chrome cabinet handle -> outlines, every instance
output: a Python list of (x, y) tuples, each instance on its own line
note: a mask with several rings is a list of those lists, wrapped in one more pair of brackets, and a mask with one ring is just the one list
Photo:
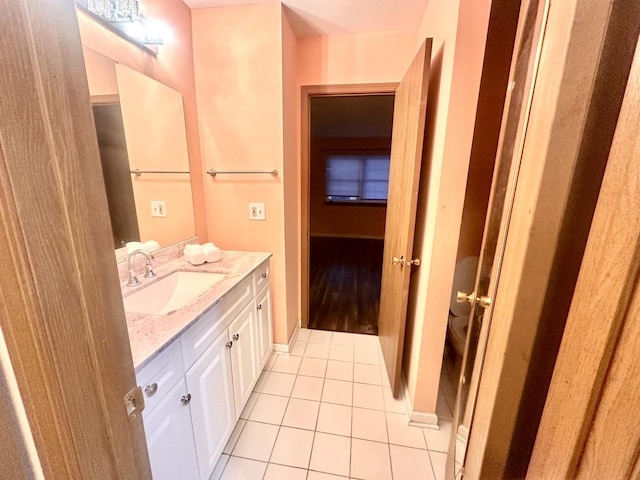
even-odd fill
[(157, 393), (158, 385), (157, 383), (152, 383), (154, 384), (146, 385), (144, 391), (147, 397), (151, 397), (155, 395)]
[(233, 340), (238, 341), (240, 337), (239, 333), (237, 333), (232, 336)]
[(261, 310), (262, 308), (262, 304), (259, 304), (256, 306), (257, 310)]
[(265, 279), (267, 277), (267, 273), (266, 272), (262, 272), (260, 276), (261, 276), (261, 278)]
[(191, 398), (192, 398), (190, 393), (181, 397), (181, 401), (182, 405), (186, 406), (190, 404)]
[(231, 348), (233, 344), (233, 342), (231, 341), (227, 341), (229, 342), (226, 342), (225, 346), (228, 348)]

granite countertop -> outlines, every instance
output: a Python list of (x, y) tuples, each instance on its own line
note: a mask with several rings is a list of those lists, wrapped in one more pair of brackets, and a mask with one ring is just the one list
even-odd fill
[(251, 273), (261, 264), (270, 257), (272, 253), (257, 252), (223, 251), (221, 261), (213, 263), (208, 263), (198, 266), (191, 265), (182, 257), (160, 265), (154, 269), (157, 275), (152, 279), (145, 279), (140, 274), (141, 285), (134, 287), (122, 286), (123, 298), (177, 271), (209, 272), (226, 274), (224, 278), (212, 286), (184, 307), (168, 315), (126, 312), (126, 316), (134, 366), (137, 372), (159, 353), (171, 344), (174, 340)]

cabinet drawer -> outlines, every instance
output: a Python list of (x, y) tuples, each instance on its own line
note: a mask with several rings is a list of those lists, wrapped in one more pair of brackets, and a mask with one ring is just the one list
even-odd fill
[(269, 283), (270, 279), (270, 264), (269, 259), (260, 265), (253, 273), (253, 278), (254, 292), (257, 294), (263, 287)]
[(172, 388), (184, 375), (180, 341), (175, 341), (164, 350), (147, 365), (142, 368), (136, 375), (137, 384), (141, 386), (143, 391), (145, 402), (145, 414), (150, 413), (154, 408), (169, 392)]
[(181, 336), (184, 365), (185, 370), (189, 369), (193, 364), (228, 326), (235, 317), (247, 304), (252, 298), (252, 281), (250, 276), (232, 290), (217, 304), (207, 312), (191, 327)]

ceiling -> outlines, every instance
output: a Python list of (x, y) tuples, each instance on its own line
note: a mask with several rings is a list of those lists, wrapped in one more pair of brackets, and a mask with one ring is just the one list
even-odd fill
[[(302, 37), (378, 31), (411, 31), (416, 30), (425, 10), (428, 0), (282, 0), (287, 15), (297, 36)], [(186, 4), (192, 8), (203, 8), (221, 6), (241, 5), (263, 3), (277, 3), (281, 0), (184, 0)]]

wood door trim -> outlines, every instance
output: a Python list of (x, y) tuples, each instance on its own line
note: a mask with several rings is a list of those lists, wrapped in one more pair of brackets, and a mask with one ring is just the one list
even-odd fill
[[(640, 41), (637, 47), (627, 89), (601, 189), (569, 315), (527, 477), (535, 479), (575, 478), (577, 474), (580, 461), (585, 453), (587, 436), (595, 421), (596, 408), (607, 408), (600, 405), (606, 385), (605, 378), (616, 356), (621, 357), (628, 365), (627, 371), (632, 371), (633, 363), (638, 358), (621, 355), (620, 348), (631, 350), (628, 344), (618, 344), (625, 323), (637, 322), (639, 318), (629, 318), (632, 310), (638, 311), (640, 259), (640, 180), (637, 170), (637, 160), (640, 156), (640, 144), (637, 140), (637, 126), (640, 121)], [(629, 311), (635, 289), (635, 308)], [(631, 385), (619, 387), (623, 391), (635, 388)], [(579, 477), (591, 478), (588, 473), (581, 471)], [(585, 470), (594, 469), (596, 465), (584, 465)], [(610, 438), (602, 438), (599, 443), (606, 443)], [(588, 443), (593, 448), (599, 448), (592, 442)], [(632, 422), (629, 428), (638, 428)], [(600, 463), (609, 459), (600, 458)]]
[(300, 233), (301, 255), (301, 328), (307, 328), (309, 320), (309, 244), (310, 230), (309, 226), (310, 218), (310, 150), (311, 146), (310, 131), (310, 101), (312, 97), (329, 96), (384, 95), (395, 94), (398, 82), (389, 82), (385, 83), (355, 84), (307, 85), (301, 86), (301, 211)]
[(124, 311), (111, 240), (109, 218), (74, 2), (46, 2), (36, 7), (27, 0), (3, 2), (3, 59), (10, 68), (0, 69), (0, 82), (3, 92), (0, 113), (5, 120), (0, 128), (0, 322), (44, 475), (48, 479), (85, 478), (151, 478), (141, 415), (130, 422), (124, 406), (124, 395), (136, 385)]
[(470, 478), (501, 478), (507, 466), (532, 353), (549, 287), (549, 280), (558, 250), (558, 243), (567, 211), (567, 204), (579, 179), (575, 175), (577, 163), (587, 161), (580, 154), (586, 126), (590, 120), (590, 105), (597, 100), (594, 88), (602, 61), (602, 45), (609, 25), (611, 13), (610, 4), (598, 3), (597, 8), (585, 0), (573, 0), (554, 4), (549, 13), (541, 59), (523, 153), (520, 175), (506, 246), (503, 267), (494, 303), (492, 325), (500, 325), (490, 331), (475, 413), (472, 423), (465, 469)]

